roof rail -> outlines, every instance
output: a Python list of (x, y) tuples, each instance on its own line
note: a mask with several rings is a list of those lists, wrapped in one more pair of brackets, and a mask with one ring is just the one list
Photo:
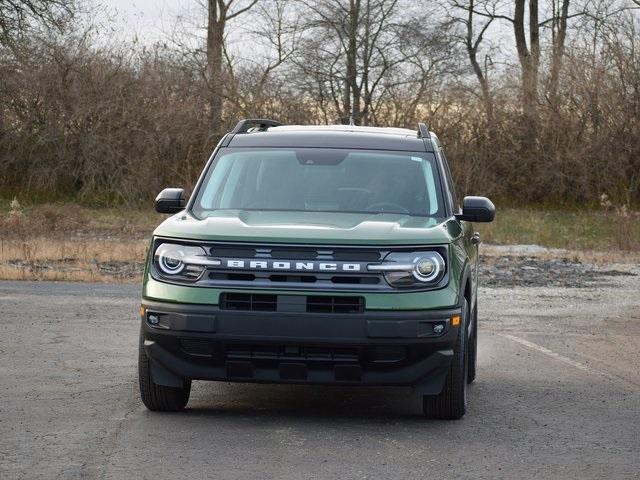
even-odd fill
[(421, 138), (430, 138), (430, 134), (429, 129), (426, 123), (424, 123), (420, 122), (419, 124), (418, 122), (418, 137)]
[(257, 131), (265, 131), (267, 128), (272, 127), (280, 126), (283, 124), (275, 120), (265, 119), (241, 119), (236, 125), (230, 133), (234, 134), (238, 134), (247, 133), (255, 129)]

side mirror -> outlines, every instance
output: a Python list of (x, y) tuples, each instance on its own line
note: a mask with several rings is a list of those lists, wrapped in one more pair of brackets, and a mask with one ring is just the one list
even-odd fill
[(186, 205), (186, 200), (183, 188), (166, 188), (159, 193), (155, 200), (155, 210), (159, 213), (173, 214), (182, 211)]
[(483, 197), (468, 196), (464, 198), (463, 203), (462, 213), (455, 216), (460, 220), (474, 222), (492, 222), (495, 217), (495, 206), (488, 198)]

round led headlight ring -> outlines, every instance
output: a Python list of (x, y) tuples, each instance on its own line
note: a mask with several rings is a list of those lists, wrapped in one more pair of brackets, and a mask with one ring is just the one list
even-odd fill
[(430, 259), (420, 259), (416, 265), (416, 270), (419, 275), (426, 277), (430, 276), (437, 268), (436, 264)]
[(184, 256), (184, 251), (179, 245), (165, 244), (160, 246), (156, 252), (157, 261), (159, 266), (163, 273), (170, 275), (174, 275), (178, 274), (183, 270), (185, 266), (182, 260)]
[(429, 283), (433, 283), (440, 279), (444, 273), (445, 269), (445, 263), (443, 258), (438, 252), (428, 252), (414, 259), (414, 269), (413, 274), (416, 279), (422, 282)]

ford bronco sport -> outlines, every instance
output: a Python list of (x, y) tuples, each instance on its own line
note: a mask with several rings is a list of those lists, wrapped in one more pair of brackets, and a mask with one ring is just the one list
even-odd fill
[(465, 415), (468, 385), (476, 376), (478, 253), (480, 238), (469, 222), (490, 222), (496, 213), (493, 204), (484, 197), (465, 197), (460, 210), (445, 154), (436, 136), (423, 124), (416, 130), (349, 126), (285, 126), (271, 120), (244, 119), (219, 142), (187, 202), (183, 189), (164, 189), (154, 203), (158, 212), (173, 214), (154, 231), (144, 275), (139, 352), (139, 385), (143, 403), (151, 410), (176, 411), (186, 407), (192, 380), (317, 384), (410, 386), (423, 398), (423, 413), (430, 418), (456, 419)]

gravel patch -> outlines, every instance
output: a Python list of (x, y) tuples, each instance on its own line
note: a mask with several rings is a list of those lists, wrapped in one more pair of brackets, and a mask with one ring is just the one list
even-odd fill
[(480, 266), (481, 284), (485, 286), (502, 287), (543, 287), (548, 286), (578, 288), (610, 285), (612, 277), (623, 276), (637, 276), (636, 272), (629, 270), (629, 266), (621, 266), (620, 269), (610, 266), (602, 267), (584, 263), (565, 257), (547, 259), (531, 256), (505, 255), (496, 257), (482, 257)]
[(74, 258), (63, 258), (65, 259), (40, 261), (10, 260), (7, 263), (8, 266), (35, 274), (46, 272), (66, 273), (83, 272), (90, 272), (113, 278), (115, 280), (132, 280), (139, 279), (143, 272), (144, 268), (144, 262), (120, 261), (109, 261), (105, 262), (91, 261), (87, 262)]

